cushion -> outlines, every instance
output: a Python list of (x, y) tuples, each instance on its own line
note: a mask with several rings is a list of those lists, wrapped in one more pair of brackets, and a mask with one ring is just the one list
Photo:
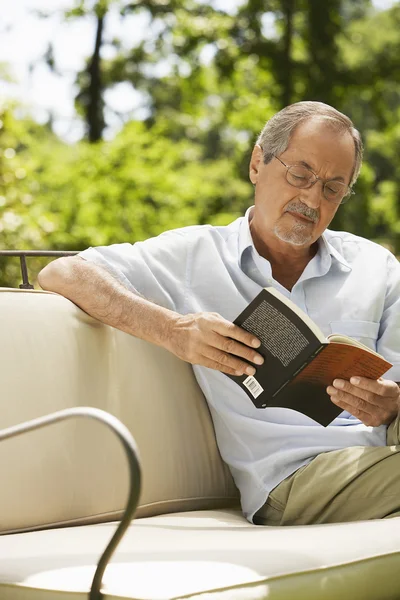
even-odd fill
[[(397, 573), (400, 560), (400, 518), (353, 523), (290, 527), (260, 527), (250, 524), (235, 510), (189, 512), (138, 519), (133, 522), (106, 571), (103, 581), (104, 600), (127, 598), (138, 600), (175, 600), (182, 597), (206, 600), (338, 600), (394, 600), (400, 598), (400, 580)], [(97, 560), (115, 528), (115, 522), (92, 525), (0, 536), (0, 596), (2, 600), (86, 600)]]
[[(62, 296), (45, 292), (1, 288), (0, 293), (0, 361), (2, 368), (0, 415), (0, 429), (69, 407), (94, 406), (115, 415), (130, 429), (139, 448), (143, 470), (143, 484), (138, 515), (145, 516), (175, 511), (238, 506), (238, 494), (227, 467), (220, 458), (207, 405), (190, 366), (167, 351), (98, 322)], [(18, 531), (59, 525), (108, 521), (119, 518), (125, 505), (128, 487), (126, 462), (123, 450), (115, 435), (103, 425), (90, 420), (74, 419), (2, 442), (0, 446), (0, 470), (4, 484), (0, 496), (0, 531)]]

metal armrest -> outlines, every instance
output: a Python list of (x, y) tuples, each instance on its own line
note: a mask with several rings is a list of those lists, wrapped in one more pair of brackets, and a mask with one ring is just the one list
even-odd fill
[(141, 484), (141, 472), (138, 451), (134, 440), (128, 429), (115, 417), (102, 410), (90, 407), (79, 407), (62, 410), (0, 431), (0, 441), (17, 436), (23, 433), (38, 429), (51, 424), (75, 417), (88, 417), (100, 421), (110, 427), (120, 440), (125, 450), (127, 456), (130, 476), (130, 487), (127, 504), (122, 518), (115, 532), (103, 553), (97, 565), (90, 591), (89, 600), (100, 600), (102, 596), (101, 589), (102, 578), (106, 567), (108, 563), (130, 524), (138, 503)]
[(76, 251), (68, 251), (38, 250), (0, 250), (0, 256), (9, 257), (20, 257), (20, 265), (23, 283), (18, 288), (25, 289), (34, 289), (34, 287), (29, 281), (27, 268), (26, 261), (26, 257), (58, 257), (73, 256), (79, 253)]

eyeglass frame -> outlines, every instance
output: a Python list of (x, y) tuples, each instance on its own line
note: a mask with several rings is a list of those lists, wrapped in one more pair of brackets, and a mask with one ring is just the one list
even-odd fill
[[(355, 194), (354, 190), (348, 185), (333, 179), (325, 180), (316, 175), (311, 169), (303, 165), (296, 164), (290, 165), (285, 164), (277, 155), (271, 155), (275, 158), (286, 168), (286, 181), (293, 187), (300, 189), (309, 189), (314, 186), (317, 181), (321, 181), (323, 185), (323, 195), (326, 200), (334, 204), (339, 205), (345, 203), (351, 196)], [(301, 167), (305, 169), (310, 172), (314, 176), (314, 180), (309, 183), (309, 185), (303, 187), (295, 185), (288, 180), (287, 175), (291, 167)], [(334, 200), (327, 198), (325, 194), (325, 185), (330, 182), (334, 181), (346, 187), (348, 191), (346, 193), (338, 203)]]

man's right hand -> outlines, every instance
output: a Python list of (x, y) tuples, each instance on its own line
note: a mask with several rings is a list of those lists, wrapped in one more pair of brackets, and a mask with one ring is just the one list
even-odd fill
[(197, 313), (177, 316), (173, 321), (170, 331), (171, 335), (166, 348), (180, 358), (192, 364), (196, 364), (215, 369), (227, 374), (236, 375), (254, 375), (256, 369), (248, 363), (262, 364), (264, 360), (262, 356), (253, 349), (260, 346), (260, 341), (247, 331), (225, 319), (217, 313)]

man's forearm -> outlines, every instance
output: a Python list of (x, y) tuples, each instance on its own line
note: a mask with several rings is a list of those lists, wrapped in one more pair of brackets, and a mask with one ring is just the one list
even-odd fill
[(60, 258), (49, 264), (40, 272), (38, 280), (43, 289), (61, 294), (73, 302), (94, 318), (128, 333), (166, 348), (170, 337), (170, 330), (178, 315), (174, 312), (154, 304), (138, 296), (126, 288), (104, 269), (88, 261), (76, 257)]

